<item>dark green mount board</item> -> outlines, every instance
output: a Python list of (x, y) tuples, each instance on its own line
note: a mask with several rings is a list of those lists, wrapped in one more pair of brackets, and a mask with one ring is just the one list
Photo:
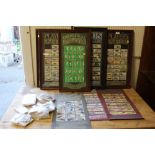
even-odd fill
[(106, 84), (106, 72), (107, 66), (106, 68), (107, 62), (107, 30), (106, 28), (88, 27), (73, 27), (74, 30), (89, 30), (91, 33), (91, 87), (96, 89), (100, 88), (99, 89), (105, 88)]
[(84, 57), (86, 53), (85, 54), (86, 50), (85, 52), (85, 46), (81, 45), (64, 45), (64, 71), (65, 69), (64, 76), (64, 82), (67, 83), (83, 83), (84, 81)]
[(107, 59), (107, 67), (106, 84), (106, 88), (130, 88), (131, 69), (133, 46), (133, 31), (131, 30), (108, 30), (108, 40)]
[(63, 91), (89, 91), (90, 89), (90, 35), (89, 31), (62, 31), (60, 37), (61, 48), (60, 61), (60, 90)]
[(59, 50), (59, 38), (60, 34), (59, 30), (43, 29), (38, 29), (36, 32), (37, 50), (37, 85), (42, 89), (54, 89), (59, 88)]

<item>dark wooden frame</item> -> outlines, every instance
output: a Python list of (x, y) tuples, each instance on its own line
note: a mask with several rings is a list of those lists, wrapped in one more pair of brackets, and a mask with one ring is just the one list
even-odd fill
[[(106, 88), (106, 79), (107, 63), (107, 28), (90, 27), (89, 27), (71, 27), (75, 30), (87, 30), (91, 31), (91, 39), (92, 37), (92, 33), (95, 32), (100, 32), (104, 33), (104, 35), (102, 39), (102, 51), (101, 64), (100, 69), (101, 67), (101, 73), (100, 75), (101, 79), (100, 83), (101, 81), (101, 85), (99, 86), (93, 86), (92, 81), (92, 66), (91, 69), (91, 88), (96, 89), (102, 89)], [(93, 42), (92, 44), (92, 38), (91, 41), (91, 52), (93, 57), (93, 53), (92, 49), (93, 50), (92, 46)], [(91, 65), (92, 63), (92, 57), (91, 59)]]
[(37, 87), (40, 87), (40, 41), (39, 37), (40, 37), (39, 33), (39, 29), (36, 29), (36, 56), (37, 70)]
[[(127, 68), (127, 74), (126, 78), (127, 77), (126, 81), (126, 85), (122, 86), (123, 85), (111, 86), (107, 86), (107, 82), (106, 84), (106, 88), (115, 89), (116, 87), (116, 89), (131, 88), (131, 75), (132, 61), (133, 49), (134, 43), (133, 45), (134, 41), (134, 31), (132, 30), (108, 30), (108, 34), (111, 33), (120, 32), (124, 32), (129, 34), (129, 44), (128, 53)], [(108, 47), (109, 43), (107, 46), (107, 51), (108, 49)], [(108, 41), (108, 38), (107, 39)], [(107, 73), (106, 74), (107, 76)]]
[(62, 60), (62, 49), (61, 36), (60, 34), (59, 40), (60, 46), (61, 44), (60, 49), (59, 61), (60, 63), (59, 75), (60, 83), (60, 91), (64, 91), (65, 92), (70, 91), (75, 92), (73, 91), (79, 92), (86, 91), (90, 91), (90, 72), (91, 74), (90, 69), (90, 60), (89, 62), (91, 53), (90, 46), (90, 31), (86, 30), (63, 30), (62, 29), (61, 34), (64, 33), (87, 33), (87, 45), (86, 45), (88, 50), (87, 53), (88, 51), (87, 55), (86, 60), (87, 58), (87, 67), (86, 65), (87, 73), (85, 81), (86, 79), (86, 87), (79, 89), (72, 89), (64, 87), (63, 86), (63, 76), (62, 63), (61, 58)]
[[(48, 33), (52, 32), (50, 33), (54, 32), (52, 33), (58, 33), (59, 38), (60, 38), (60, 34), (61, 30), (59, 29), (36, 29), (36, 40), (37, 54), (36, 52), (37, 58), (37, 87), (40, 87), (42, 89), (59, 89), (59, 85), (58, 87), (56, 86), (46, 87), (42, 85), (44, 81), (44, 67), (43, 64), (44, 66), (43, 54), (42, 56), (43, 52), (43, 33), (50, 32)], [(60, 43), (58, 39), (59, 48), (60, 47)], [(59, 50), (59, 56), (60, 54), (60, 48)], [(60, 82), (60, 79), (59, 80)]]

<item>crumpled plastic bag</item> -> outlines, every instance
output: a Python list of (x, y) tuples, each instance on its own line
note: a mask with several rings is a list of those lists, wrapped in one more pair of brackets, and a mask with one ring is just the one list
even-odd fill
[(35, 104), (36, 104), (36, 94), (26, 94), (25, 96), (24, 94), (22, 101), (22, 105), (27, 106), (31, 106)]
[(44, 104), (41, 105), (45, 107), (48, 108), (49, 112), (51, 112), (55, 110), (56, 108), (55, 104), (51, 101), (47, 102)]
[(32, 117), (33, 119), (38, 120), (43, 119), (50, 118), (49, 111), (49, 109), (45, 106), (39, 104), (38, 106), (38, 104), (34, 106), (29, 110), (29, 113)]
[(14, 110), (18, 113), (25, 114), (29, 112), (29, 111), (26, 107), (22, 106), (18, 106), (20, 107), (16, 107)]
[(12, 123), (16, 125), (18, 125), (24, 127), (31, 123), (33, 120), (30, 114), (22, 114), (18, 113), (16, 114), (15, 114), (11, 120)]
[(54, 103), (55, 99), (54, 96), (50, 94), (46, 93), (41, 93), (43, 94), (39, 94), (37, 97), (37, 100), (41, 103), (45, 103), (51, 101), (53, 101)]

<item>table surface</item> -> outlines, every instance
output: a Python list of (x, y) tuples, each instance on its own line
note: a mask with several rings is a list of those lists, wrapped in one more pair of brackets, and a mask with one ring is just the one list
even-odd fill
[[(97, 129), (109, 129), (134, 128), (132, 129), (139, 128), (137, 129), (144, 128), (155, 128), (155, 113), (147, 104), (136, 92), (134, 89), (124, 89), (127, 95), (134, 104), (144, 118), (145, 119), (139, 120), (116, 120), (96, 121), (91, 121), (92, 128)], [(15, 112), (14, 108), (15, 108), (21, 105), (22, 96), (28, 93), (34, 93), (39, 94), (43, 92), (54, 93), (59, 93), (59, 91), (50, 90), (50, 91), (41, 90), (38, 88), (32, 88), (27, 86), (23, 86), (16, 95), (14, 99), (6, 112), (2, 118), (0, 122), (0, 128), (3, 129), (20, 129), (25, 128), (13, 125), (10, 121), (13, 116), (14, 116)], [(25, 127), (26, 130), (27, 129), (51, 129), (52, 121), (53, 114), (51, 114), (51, 118), (49, 119), (44, 119), (36, 121)]]

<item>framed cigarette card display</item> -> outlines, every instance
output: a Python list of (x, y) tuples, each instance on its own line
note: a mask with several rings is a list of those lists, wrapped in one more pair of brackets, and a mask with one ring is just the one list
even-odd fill
[(61, 34), (60, 36), (61, 44), (60, 64), (60, 90), (63, 91), (89, 91), (90, 89), (90, 35), (89, 31), (85, 30), (67, 31), (64, 30)]
[(99, 88), (101, 88), (99, 89), (105, 88), (106, 82), (106, 72), (107, 66), (106, 68), (107, 62), (107, 30), (106, 28), (84, 27), (73, 27), (74, 30), (86, 29), (91, 31), (91, 87), (96, 89)]
[(130, 100), (128, 96), (126, 94), (124, 90), (120, 89), (109, 89), (105, 90), (98, 90), (97, 93), (101, 101), (109, 119), (111, 120), (120, 119), (141, 119), (143, 118), (141, 114), (139, 112), (134, 104), (134, 102)]
[(131, 69), (132, 58), (133, 46), (133, 31), (131, 30), (108, 30), (108, 40), (107, 59), (107, 68), (106, 83), (106, 87), (109, 88), (130, 88)]
[(37, 49), (37, 85), (42, 89), (54, 89), (59, 88), (59, 32), (60, 34), (59, 30), (45, 29), (39, 29), (37, 30), (36, 31)]

